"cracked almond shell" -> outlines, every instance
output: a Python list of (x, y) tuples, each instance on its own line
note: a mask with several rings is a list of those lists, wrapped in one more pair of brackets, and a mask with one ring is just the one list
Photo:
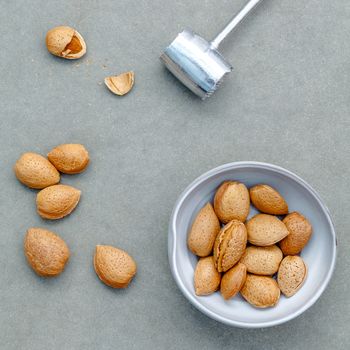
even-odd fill
[(105, 78), (104, 80), (105, 84), (111, 92), (117, 95), (121, 96), (127, 94), (132, 88), (134, 84), (134, 73), (133, 71), (129, 71), (121, 74), (117, 76), (110, 76)]
[(54, 55), (60, 57), (68, 59), (77, 59), (82, 57), (86, 52), (86, 44), (83, 38), (80, 33), (73, 28), (66, 26), (58, 26), (48, 31), (46, 37), (46, 45), (49, 52)]
[(77, 174), (83, 172), (89, 164), (89, 154), (83, 145), (79, 144), (63, 144), (56, 147), (49, 152), (47, 156), (50, 162), (54, 165), (56, 169), (63, 173), (68, 174)]
[(196, 266), (194, 276), (194, 286), (196, 295), (200, 296), (209, 295), (215, 292), (219, 287), (221, 278), (221, 274), (216, 270), (214, 262), (213, 256), (208, 256), (210, 257), (200, 258)]
[(241, 222), (237, 220), (232, 220), (223, 227), (216, 238), (213, 251), (214, 253), (215, 266), (219, 272), (224, 272), (228, 270), (232, 267), (239, 261), (243, 254), (245, 250), (247, 242), (247, 231), (245, 225)]
[(191, 229), (189, 233), (187, 242), (190, 250), (196, 255), (202, 257), (209, 256), (212, 252), (213, 246), (216, 238), (220, 230), (220, 223), (217, 217), (211, 204), (207, 203), (198, 213), (192, 225)]
[(283, 258), (282, 251), (275, 245), (264, 247), (250, 246), (245, 250), (240, 262), (246, 266), (248, 272), (258, 275), (272, 275), (276, 273)]
[(288, 207), (287, 203), (280, 193), (276, 190), (270, 186), (265, 184), (260, 184), (253, 187), (249, 190), (250, 195), (250, 199), (253, 204), (260, 212), (268, 214), (277, 215), (281, 215), (288, 214)]
[(219, 219), (222, 223), (226, 223), (232, 220), (238, 220), (244, 222), (249, 214), (250, 204), (249, 194), (248, 190), (244, 184), (234, 181), (227, 181), (222, 184), (217, 191), (214, 198), (214, 208), (215, 212)]
[(294, 212), (284, 217), (283, 222), (286, 226), (290, 234), (280, 242), (280, 247), (284, 254), (285, 255), (294, 255), (299, 254), (309, 241), (311, 237), (312, 233), (312, 226), (310, 222), (301, 214), (297, 212)]
[(287, 228), (283, 222), (276, 217), (271, 215), (265, 214), (257, 214), (248, 221), (246, 225), (248, 234), (248, 241), (252, 244), (258, 246), (269, 246), (274, 244), (280, 241), (287, 236), (289, 232)]
[(279, 268), (278, 273), (277, 279), (279, 287), (282, 293), (287, 297), (291, 297), (300, 289), (304, 282), (306, 278), (307, 273), (307, 269), (306, 265), (301, 257), (297, 256), (286, 256), (282, 261)]
[(53, 220), (62, 218), (70, 214), (74, 210), (78, 203), (80, 199), (81, 191), (71, 186), (65, 185), (55, 185), (46, 188), (40, 191), (37, 195), (36, 201), (38, 214), (43, 218)]
[(45, 277), (51, 277), (59, 275), (64, 269), (70, 255), (69, 249), (64, 240), (54, 233), (45, 229), (35, 227), (28, 229), (24, 241), (24, 252), (29, 264), (38, 275)]
[(56, 168), (45, 158), (39, 154), (30, 152), (22, 154), (15, 164), (14, 169), (15, 174), (18, 180), (25, 185), (31, 188), (38, 189), (42, 189), (49, 186), (57, 184), (60, 180), (60, 175)]
[(125, 251), (121, 249), (112, 246), (102, 245), (97, 245), (96, 248), (93, 262), (95, 271), (100, 280), (107, 285), (113, 288), (126, 288), (129, 284), (135, 275), (137, 270), (137, 266), (133, 258)]
[(251, 274), (247, 274), (246, 280), (240, 292), (244, 299), (250, 304), (255, 307), (260, 308), (264, 308), (271, 307), (275, 306), (278, 302), (280, 297), (280, 290), (278, 286), (276, 281), (271, 277), (265, 276), (259, 276)]
[(238, 263), (224, 274), (221, 280), (220, 291), (225, 300), (233, 298), (241, 289), (245, 283), (247, 270), (245, 264)]

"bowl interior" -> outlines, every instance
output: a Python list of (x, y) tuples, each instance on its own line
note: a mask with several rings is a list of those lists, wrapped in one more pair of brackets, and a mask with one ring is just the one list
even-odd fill
[[(311, 187), (295, 175), (281, 168), (264, 164), (247, 164), (234, 163), (215, 169), (194, 181), (185, 191), (180, 198), (175, 208), (171, 222), (169, 236), (169, 257), (172, 270), (175, 280), (186, 297), (198, 308), (209, 316), (227, 324), (245, 327), (261, 327), (275, 325), (286, 321), (298, 315), (314, 303), (323, 291), (329, 280), (334, 266), (336, 245), (334, 230), (327, 210)], [(308, 267), (308, 276), (303, 286), (293, 297), (289, 298), (282, 296), (276, 307), (265, 309), (256, 309), (250, 305), (239, 295), (226, 302), (219, 293), (203, 297), (197, 297), (194, 292), (193, 279), (194, 271), (198, 258), (192, 254), (187, 247), (187, 235), (193, 221), (198, 212), (208, 201), (212, 202), (216, 190), (221, 183), (227, 180), (236, 180), (245, 183), (248, 188), (259, 183), (266, 183), (277, 189), (287, 201), (290, 212), (297, 210), (309, 219), (313, 227), (313, 234), (310, 241), (301, 254)], [(257, 213), (255, 208), (251, 207), (249, 218)]]

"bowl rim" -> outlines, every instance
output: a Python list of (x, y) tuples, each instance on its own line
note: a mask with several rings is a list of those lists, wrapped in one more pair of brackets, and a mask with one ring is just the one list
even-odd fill
[[(187, 186), (177, 199), (170, 218), (168, 234), (168, 257), (171, 270), (174, 279), (177, 285), (187, 299), (200, 311), (209, 317), (224, 324), (241, 328), (262, 328), (275, 326), (289, 321), (295, 318), (307, 310), (315, 303), (325, 290), (333, 274), (335, 268), (337, 251), (337, 240), (334, 225), (327, 207), (316, 191), (303, 179), (289, 170), (273, 164), (254, 161), (241, 161), (223, 164), (208, 171), (198, 177)], [(177, 268), (176, 261), (176, 245), (177, 239), (176, 234), (176, 223), (179, 211), (184, 201), (192, 190), (204, 181), (213, 176), (226, 170), (231, 169), (247, 168), (251, 167), (271, 170), (286, 176), (297, 182), (309, 191), (319, 204), (322, 209), (331, 229), (331, 233), (333, 240), (332, 259), (330, 268), (321, 286), (313, 296), (300, 308), (289, 315), (273, 321), (254, 323), (236, 321), (220, 315), (208, 309), (200, 303), (197, 299), (184, 285)]]

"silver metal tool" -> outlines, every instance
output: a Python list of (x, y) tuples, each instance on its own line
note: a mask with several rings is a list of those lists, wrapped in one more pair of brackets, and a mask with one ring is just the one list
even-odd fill
[(204, 39), (190, 30), (185, 30), (179, 34), (172, 43), (168, 46), (160, 57), (170, 71), (187, 87), (203, 100), (214, 93), (222, 81), (225, 75), (232, 71), (232, 67), (223, 57), (218, 50), (219, 45), (226, 37), (246, 16), (261, 0), (250, 0), (231, 20), (217, 36), (210, 42)]

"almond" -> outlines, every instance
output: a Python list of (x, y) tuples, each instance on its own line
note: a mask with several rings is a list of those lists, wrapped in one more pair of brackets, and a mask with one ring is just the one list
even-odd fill
[(299, 254), (308, 242), (312, 234), (312, 225), (304, 216), (297, 212), (294, 212), (284, 217), (283, 222), (286, 226), (290, 234), (280, 242), (280, 247), (285, 255), (294, 255)]
[(298, 256), (286, 256), (282, 261), (279, 268), (278, 273), (277, 279), (279, 287), (282, 293), (287, 297), (291, 297), (300, 289), (306, 278), (307, 272), (307, 268), (302, 258)]
[(134, 84), (134, 73), (133, 71), (129, 71), (121, 74), (117, 76), (114, 76), (106, 77), (104, 81), (109, 90), (113, 93), (121, 96), (127, 94), (132, 88)]
[(262, 246), (267, 246), (272, 245), (278, 242), (287, 236), (289, 233), (284, 223), (276, 217), (271, 215), (265, 214), (257, 214), (247, 222), (248, 241), (253, 245)]
[(268, 185), (264, 184), (260, 184), (253, 187), (249, 190), (251, 200), (253, 204), (257, 209), (263, 213), (275, 215), (281, 215), (288, 214), (288, 206), (285, 200), (277, 190)]
[(52, 150), (48, 154), (48, 158), (51, 163), (61, 172), (67, 174), (75, 174), (83, 172), (86, 168), (89, 162), (89, 156), (88, 152), (83, 145), (79, 144), (63, 144), (58, 146)]
[(218, 219), (211, 204), (207, 203), (199, 212), (196, 217), (192, 225), (188, 238), (188, 246), (191, 251), (196, 255), (202, 257), (209, 256), (212, 252), (213, 247), (216, 237), (220, 230), (220, 224)]
[(73, 28), (66, 26), (60, 26), (52, 29), (47, 32), (46, 39), (46, 45), (49, 52), (54, 55), (60, 57), (68, 59), (77, 59), (83, 56), (86, 52), (86, 44), (83, 38), (80, 33)]
[(35, 227), (27, 230), (27, 232), (24, 241), (24, 252), (28, 262), (33, 269), (38, 275), (46, 277), (52, 277), (60, 274), (64, 269), (70, 255), (69, 249), (64, 240), (54, 233), (44, 229)]
[(40, 155), (35, 153), (24, 153), (17, 161), (14, 167), (15, 174), (19, 181), (25, 185), (31, 188), (38, 189), (42, 189), (49, 186), (59, 183), (60, 179), (60, 174), (56, 169), (47, 159)]
[(43, 218), (53, 220), (62, 218), (70, 214), (74, 210), (78, 203), (80, 199), (81, 191), (76, 189), (73, 187), (65, 185), (55, 185), (46, 188), (40, 191), (37, 195), (36, 201), (38, 214)]
[(244, 299), (249, 303), (254, 306), (258, 308), (265, 308), (274, 306), (278, 303), (280, 296), (280, 290), (276, 282), (273, 278), (265, 276), (259, 276), (251, 274), (247, 274), (246, 280), (240, 292)]
[(282, 251), (275, 245), (272, 246), (262, 247), (251, 246), (246, 249), (240, 261), (240, 262), (246, 266), (248, 272), (258, 275), (271, 275), (275, 274), (278, 270), (281, 260), (282, 262), (283, 256)]
[(222, 228), (217, 237), (214, 246), (214, 257), (216, 269), (220, 272), (224, 272), (228, 270), (236, 264), (240, 259), (246, 247), (247, 241), (247, 231), (245, 225), (241, 222), (237, 220), (233, 220)]
[(249, 193), (245, 185), (241, 183), (233, 181), (229, 181), (223, 183), (216, 192), (214, 200), (214, 209), (218, 217), (221, 222), (226, 223), (232, 220), (238, 220), (244, 222), (249, 214), (250, 204)]
[(212, 256), (199, 259), (195, 269), (194, 278), (194, 283), (195, 291), (196, 295), (200, 296), (209, 295), (215, 292), (219, 287), (221, 278), (221, 274), (217, 271), (214, 264), (214, 260)]
[(137, 270), (136, 264), (133, 258), (125, 251), (121, 249), (112, 246), (102, 245), (97, 245), (96, 248), (93, 262), (94, 264), (95, 271), (100, 280), (107, 285), (113, 288), (126, 288), (129, 284), (135, 275)]
[(238, 263), (224, 274), (221, 280), (220, 291), (225, 300), (232, 298), (240, 291), (242, 287), (245, 282), (247, 269), (245, 265)]

